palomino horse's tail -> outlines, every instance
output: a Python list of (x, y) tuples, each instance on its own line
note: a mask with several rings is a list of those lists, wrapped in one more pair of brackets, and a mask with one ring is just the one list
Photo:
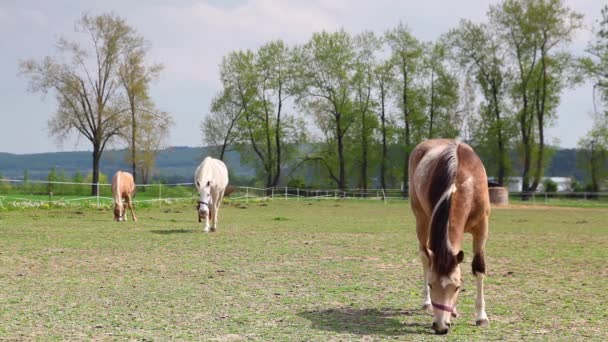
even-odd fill
[(428, 177), (432, 182), (429, 189), (429, 198), (433, 207), (430, 226), (430, 233), (429, 246), (434, 255), (435, 261), (433, 267), (438, 274), (443, 275), (449, 275), (457, 264), (457, 260), (451, 249), (448, 236), (450, 212), (452, 199), (452, 195), (455, 191), (455, 181), (458, 164), (458, 158), (457, 154), (459, 142), (455, 141), (438, 154), (435, 165), (432, 172)]

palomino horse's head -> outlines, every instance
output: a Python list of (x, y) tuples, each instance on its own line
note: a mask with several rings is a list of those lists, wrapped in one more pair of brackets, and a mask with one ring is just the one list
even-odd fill
[(427, 276), (427, 280), (430, 290), (430, 296), (433, 309), (433, 313), (434, 317), (432, 327), (437, 334), (446, 334), (451, 324), (451, 318), (457, 316), (456, 305), (460, 289), (462, 282), (460, 264), (463, 260), (464, 254), (461, 250), (457, 255), (451, 255), (454, 267), (449, 270), (438, 270), (433, 263), (436, 258), (430, 250), (427, 250), (427, 256), (429, 259), (431, 267), (429, 269)]
[(117, 221), (126, 221), (126, 203), (118, 204), (120, 203), (115, 203), (114, 210), (114, 220)]
[(208, 216), (210, 212), (210, 206), (212, 205), (211, 186), (212, 182), (208, 181), (201, 185), (197, 180), (197, 186), (199, 190), (199, 195), (200, 195), (198, 203), (197, 208), (199, 215), (199, 222)]

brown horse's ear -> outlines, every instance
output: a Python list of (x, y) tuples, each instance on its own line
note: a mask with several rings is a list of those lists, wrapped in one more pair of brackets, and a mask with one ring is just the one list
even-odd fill
[(464, 258), (464, 253), (462, 250), (456, 255), (456, 259), (458, 264), (462, 262)]

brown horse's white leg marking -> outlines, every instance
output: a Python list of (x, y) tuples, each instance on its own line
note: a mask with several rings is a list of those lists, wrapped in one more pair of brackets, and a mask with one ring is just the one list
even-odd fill
[(488, 217), (485, 218), (479, 228), (483, 233), (474, 236), (473, 243), (474, 258), (472, 264), (472, 271), (476, 278), (476, 288), (477, 292), (476, 297), (476, 326), (486, 326), (490, 323), (485, 310), (485, 300), (484, 296), (483, 285), (485, 274), (485, 262), (484, 257), (485, 243), (487, 238), (488, 224)]
[(423, 276), (422, 299), (422, 309), (426, 311), (430, 314), (433, 313), (428, 282), (428, 273), (430, 265), (430, 260), (429, 262), (428, 257), (425, 252), (421, 249), (420, 254), (421, 261), (423, 268)]

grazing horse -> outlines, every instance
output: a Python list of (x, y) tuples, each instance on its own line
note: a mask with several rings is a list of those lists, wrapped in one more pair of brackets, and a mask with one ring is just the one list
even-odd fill
[(464, 232), (472, 233), (473, 239), (473, 250), (472, 271), (476, 278), (477, 295), (476, 300), (476, 326), (486, 326), (489, 322), (485, 310), (483, 283), (485, 271), (484, 251), (488, 233), (488, 223), (490, 208), (487, 178), (483, 164), (471, 147), (456, 140), (435, 139), (422, 142), (412, 151), (409, 161), (409, 190), (411, 207), (416, 219), (416, 228), (423, 268), (424, 281), (423, 288), (423, 308), (428, 311), (432, 309), (434, 317), (432, 327), (437, 334), (444, 334), (448, 332), (451, 318), (457, 316), (456, 305), (460, 288), (462, 283), (460, 267), (464, 254), (461, 249)]
[(134, 221), (138, 221), (134, 213), (132, 202), (132, 198), (136, 190), (135, 183), (133, 177), (129, 172), (117, 171), (112, 180), (112, 190), (115, 207), (114, 208), (114, 220), (119, 221), (126, 221), (126, 209), (128, 204), (133, 220)]
[[(201, 163), (195, 171), (194, 180), (195, 184), (200, 196), (197, 207), (198, 213), (198, 222), (205, 220), (204, 227), (205, 232), (214, 231), (217, 229), (218, 215), (219, 209), (225, 193), (228, 182), (228, 172), (224, 163), (220, 160), (209, 157), (206, 157)], [(210, 229), (209, 222), (211, 218), (212, 224)]]

